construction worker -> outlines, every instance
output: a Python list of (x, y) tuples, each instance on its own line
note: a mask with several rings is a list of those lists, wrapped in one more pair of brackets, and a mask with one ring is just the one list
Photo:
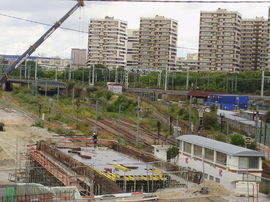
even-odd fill
[(92, 138), (93, 136), (93, 142), (94, 148), (96, 148), (97, 142), (97, 136), (98, 136), (96, 131), (94, 131), (93, 134)]

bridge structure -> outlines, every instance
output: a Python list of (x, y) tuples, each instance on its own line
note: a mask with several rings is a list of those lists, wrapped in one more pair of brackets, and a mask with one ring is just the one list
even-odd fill
[[(187, 96), (189, 96), (189, 93), (192, 91), (184, 90), (168, 90), (160, 89), (142, 88), (129, 88), (125, 90), (127, 91), (126, 92), (134, 93), (138, 94), (142, 94), (147, 95), (145, 94), (154, 95), (154, 94), (157, 96), (159, 94), (165, 95), (163, 94), (170, 95)], [(243, 95), (250, 96), (248, 97), (252, 100), (259, 100), (270, 101), (270, 96), (250, 95), (252, 94), (240, 94)], [(223, 94), (219, 92), (218, 92), (215, 94)]]
[(64, 82), (53, 80), (35, 80), (19, 79), (8, 79), (7, 81), (11, 83), (27, 84), (32, 85), (36, 85), (37, 87), (56, 88), (63, 89), (67, 88), (68, 85)]

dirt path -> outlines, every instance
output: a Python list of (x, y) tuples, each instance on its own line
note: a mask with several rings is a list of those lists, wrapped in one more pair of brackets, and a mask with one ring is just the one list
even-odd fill
[(34, 123), (34, 120), (23, 111), (19, 111), (12, 109), (0, 104), (0, 122), (3, 122), (5, 124), (3, 132), (0, 132), (0, 184), (8, 183), (8, 179), (9, 173), (16, 170), (16, 159), (20, 159), (17, 164), (17, 168), (21, 167), (22, 168), (24, 167), (26, 150), (28, 144), (36, 144), (36, 141), (49, 138), (51, 138), (56, 134), (49, 133), (46, 129), (34, 127), (30, 126)]

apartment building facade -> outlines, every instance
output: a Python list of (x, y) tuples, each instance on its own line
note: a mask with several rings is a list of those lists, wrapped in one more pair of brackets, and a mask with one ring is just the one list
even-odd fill
[(127, 32), (127, 39), (128, 37), (127, 44), (127, 67), (137, 68), (138, 67), (139, 47), (139, 30), (133, 29), (128, 29)]
[(87, 53), (86, 49), (84, 49), (72, 48), (71, 51), (71, 61), (72, 65), (79, 66), (85, 66), (86, 64)]
[(239, 71), (240, 67), (240, 57), (241, 35), (241, 16), (238, 12), (232, 11), (228, 11), (225, 9), (218, 9), (215, 11), (202, 11), (200, 14), (200, 22), (199, 45), (199, 66), (200, 70), (207, 71)]
[(176, 64), (177, 34), (178, 22), (172, 19), (169, 19), (158, 15), (153, 18), (148, 18), (142, 17), (140, 20), (139, 43), (139, 56), (138, 60), (139, 64), (137, 65), (141, 68), (162, 69), (174, 69)]
[(240, 62), (240, 66), (241, 70), (256, 70), (265, 69), (267, 65), (267, 49), (269, 44), (268, 41), (268, 20), (267, 20), (262, 17), (257, 17), (254, 19), (243, 19), (241, 25), (241, 49), (240, 53), (241, 57)]
[(88, 54), (87, 65), (90, 66), (97, 64), (101, 64), (111, 69), (113, 69), (126, 66), (127, 41), (127, 22), (109, 17), (108, 16), (103, 19), (90, 19), (89, 31), (88, 40)]
[(189, 70), (194, 71), (198, 71), (199, 69), (198, 63), (198, 59), (195, 58), (197, 57), (189, 57), (185, 58), (181, 57), (177, 57), (176, 66), (175, 70), (178, 71)]

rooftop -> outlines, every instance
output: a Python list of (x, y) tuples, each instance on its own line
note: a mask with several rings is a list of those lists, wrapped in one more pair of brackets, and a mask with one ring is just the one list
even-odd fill
[(153, 147), (159, 150), (166, 150), (170, 148), (171, 147), (173, 146), (171, 145), (152, 145)]
[(176, 138), (179, 140), (180, 140), (207, 148), (217, 151), (233, 156), (253, 156), (262, 157), (265, 155), (260, 152), (242, 147), (218, 141), (208, 138), (196, 135), (183, 135)]
[[(91, 158), (89, 159), (82, 158), (81, 156), (75, 153), (69, 153), (69, 149), (62, 148), (60, 149), (59, 147), (59, 150), (71, 156), (75, 159), (79, 161), (88, 166), (90, 166), (102, 172), (103, 172), (107, 169), (112, 169), (114, 173), (120, 176), (122, 176), (126, 174), (128, 175), (137, 176), (147, 175), (147, 166), (150, 170), (151, 169), (155, 168), (151, 166), (148, 167), (147, 163), (142, 162), (129, 156), (119, 152), (113, 150), (106, 147), (98, 147), (95, 149), (92, 147), (81, 147), (81, 152), (82, 154), (87, 156), (91, 156)], [(117, 170), (114, 165), (119, 165), (126, 168), (129, 168), (127, 172), (126, 173), (122, 170)], [(148, 174), (154, 175), (158, 175), (159, 174), (153, 173), (152, 172)]]
[(254, 127), (256, 126), (256, 122), (245, 118), (239, 117), (236, 112), (231, 111), (223, 110), (218, 109), (217, 112), (217, 114), (218, 116), (223, 115), (225, 118), (239, 122), (243, 124), (249, 125)]

